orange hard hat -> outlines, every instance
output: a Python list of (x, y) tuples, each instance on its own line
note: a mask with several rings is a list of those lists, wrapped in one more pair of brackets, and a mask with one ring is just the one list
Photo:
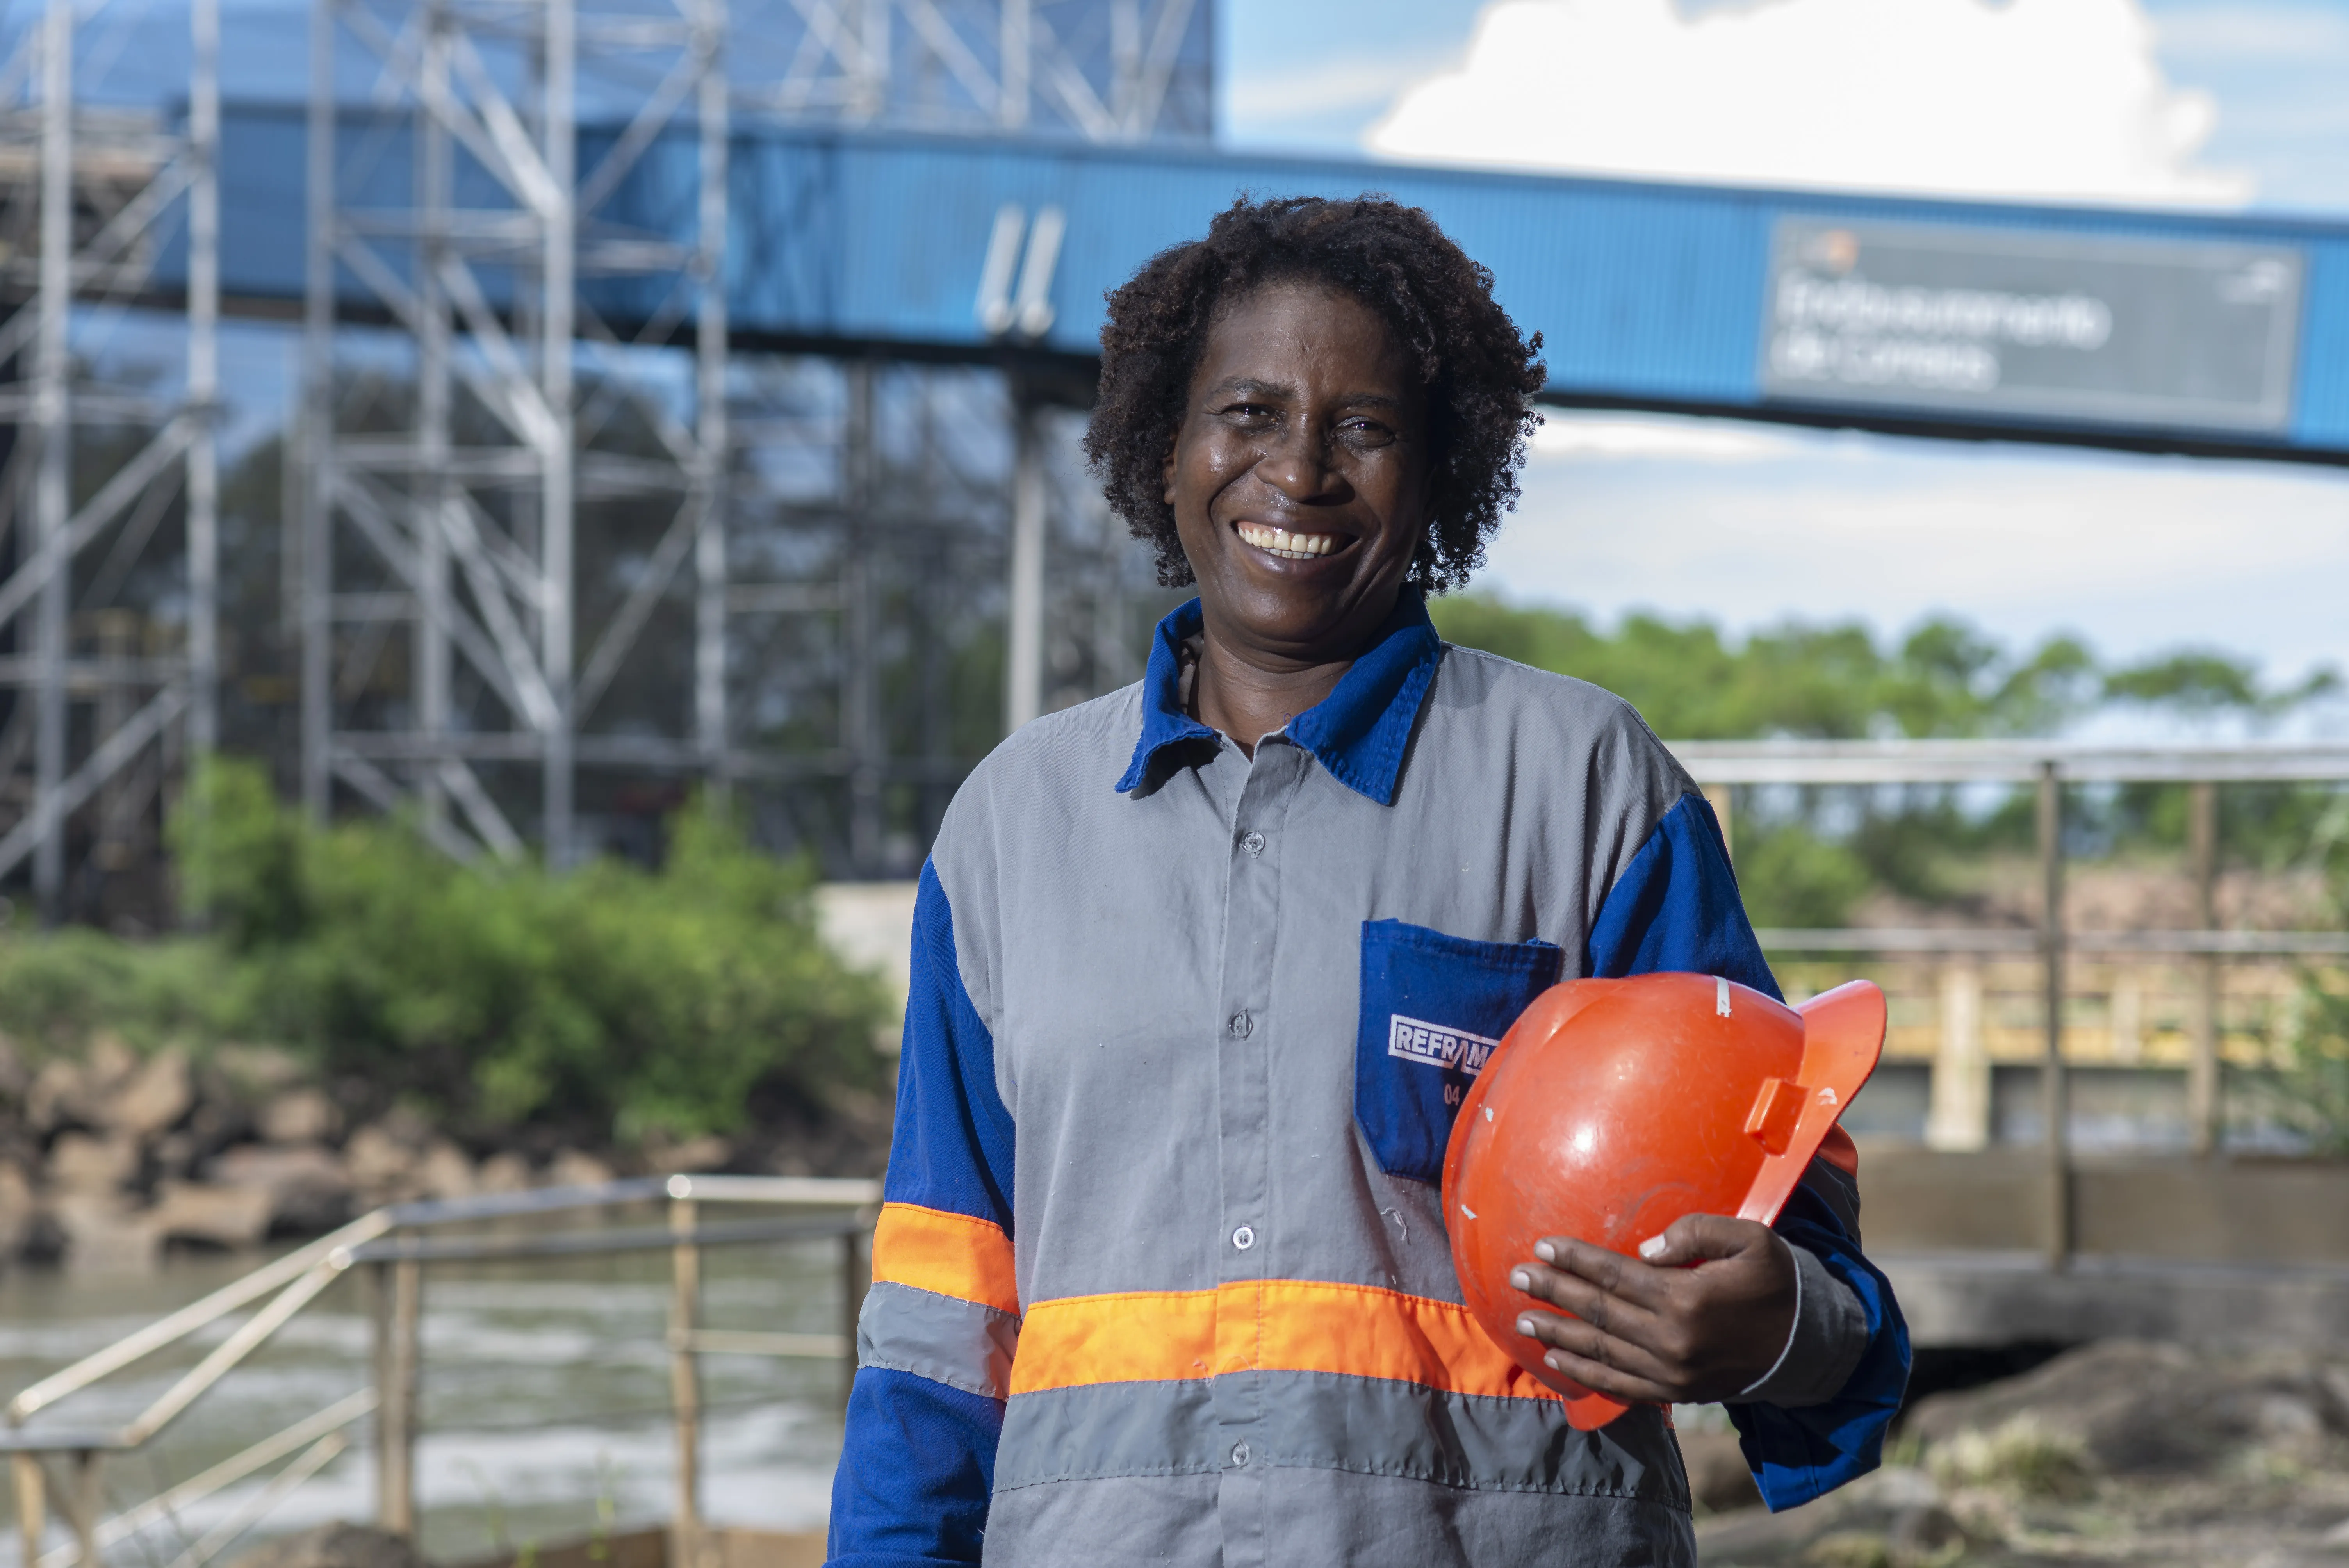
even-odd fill
[(1570, 1424), (1584, 1431), (1606, 1425), (1628, 1407), (1558, 1374), (1541, 1360), (1547, 1346), (1515, 1331), (1525, 1309), (1557, 1310), (1509, 1286), (1510, 1270), (1534, 1259), (1537, 1240), (1565, 1235), (1629, 1254), (1687, 1213), (1714, 1213), (1771, 1223), (1816, 1154), (1851, 1171), (1857, 1157), (1836, 1120), (1877, 1066), (1887, 1027), (1884, 995), (1872, 983), (1852, 981), (1792, 1009), (1762, 993), (1721, 978), (1686, 973), (1564, 982), (1538, 996), (1510, 1028), (1465, 1097), (1448, 1144), (1442, 1187), (1454, 1260), (1466, 1305), (1492, 1339), (1532, 1376), (1566, 1397)]

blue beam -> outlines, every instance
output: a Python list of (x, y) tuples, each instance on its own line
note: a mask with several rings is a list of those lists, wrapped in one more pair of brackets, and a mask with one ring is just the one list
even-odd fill
[[(1038, 347), (1070, 356), (1095, 353), (1104, 295), (1157, 250), (1195, 236), (1239, 193), (1385, 194), (1423, 208), (1495, 275), (1500, 300), (1522, 327), (1543, 333), (1552, 394), (1567, 399), (1772, 413), (1757, 368), (1773, 231), (1781, 216), (2044, 232), (2061, 236), (2281, 245), (2301, 255), (2305, 281), (2291, 417), (2280, 434), (2248, 438), (2236, 431), (2081, 427), (2080, 438), (2217, 443), (2302, 457), (2349, 457), (2349, 224), (2281, 218), (1921, 201), (1626, 182), (1330, 160), (1233, 155), (1169, 144), (1112, 149), (1071, 143), (762, 129), (737, 135), (732, 156), (728, 291), (735, 327), (767, 341), (897, 345), (926, 352), (986, 354), (992, 346), (977, 312), (982, 265), (999, 207), (1061, 208), (1069, 225), (1050, 292), (1054, 320)], [(232, 294), (291, 300), (301, 295), (303, 120), (297, 109), (232, 108), (223, 131), (224, 282)], [(618, 221), (653, 232), (687, 235), (695, 211), (696, 151), (687, 133), (657, 142), (608, 205)], [(349, 197), (398, 203), (407, 189), (406, 134), (353, 121), (340, 137)], [(642, 315), (652, 302), (642, 282), (603, 280), (586, 285), (615, 315)], [(2012, 419), (2014, 434), (2064, 437), (2060, 425)], [(586, 134), (583, 168), (607, 134)]]

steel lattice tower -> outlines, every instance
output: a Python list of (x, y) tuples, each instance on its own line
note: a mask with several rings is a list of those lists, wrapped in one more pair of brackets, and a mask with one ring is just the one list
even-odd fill
[[(151, 841), (159, 806), (186, 753), (206, 753), (217, 741), (219, 542), (214, 426), (218, 385), (217, 0), (193, 0), (186, 119), (173, 126), (158, 114), (88, 107), (77, 100), (76, 36), (91, 23), (69, 0), (49, 0), (41, 20), (20, 34), (0, 74), (0, 155), (8, 170), (0, 211), (9, 259), (0, 268), (6, 314), (0, 325), (0, 423), (9, 434), (8, 466), (0, 479), (0, 531), (13, 546), (13, 567), (0, 585), (0, 629), (14, 644), (0, 664), (6, 714), (0, 741), (0, 875), (29, 860), (43, 918), (60, 919), (78, 849), (103, 870)], [(78, 361), (73, 329), (78, 315), (156, 303), (152, 280), (159, 253), (175, 242), (188, 246), (182, 315), (183, 385), (168, 390), (109, 382), (98, 363)], [(185, 612), (177, 627), (128, 606), (121, 593), (130, 574), (160, 560), (178, 580)], [(77, 451), (87, 444), (113, 463), (94, 483), (77, 483)]]

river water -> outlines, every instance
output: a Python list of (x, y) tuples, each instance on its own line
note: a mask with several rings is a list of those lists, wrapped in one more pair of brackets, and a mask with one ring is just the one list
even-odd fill
[[(668, 1285), (666, 1253), (643, 1253), (489, 1264), (432, 1264), (425, 1271), (418, 1498), (424, 1551), (445, 1563), (662, 1522), (673, 1513), (675, 1475), (665, 1334)], [(841, 1438), (837, 1361), (704, 1356), (703, 1509), (713, 1523), (820, 1531)], [(339, 1281), (142, 1451), (108, 1461), (107, 1511), (137, 1502), (367, 1385), (371, 1334), (367, 1281)], [(177, 1257), (154, 1274), (107, 1278), (22, 1269), (0, 1275), (0, 1398), (241, 1275), (260, 1259)], [(726, 1246), (705, 1253), (704, 1325), (713, 1329), (836, 1333), (841, 1311), (836, 1242)], [(349, 1428), (354, 1446), (284, 1499), (221, 1562), (262, 1538), (336, 1519), (371, 1521), (375, 1511), (371, 1418)], [(67, 1401), (41, 1425), (112, 1427), (133, 1416), (234, 1326), (232, 1321)], [(260, 1496), (267, 1471), (108, 1552), (111, 1568), (168, 1568), (191, 1542)], [(0, 1488), (0, 1568), (21, 1568), (13, 1489)]]

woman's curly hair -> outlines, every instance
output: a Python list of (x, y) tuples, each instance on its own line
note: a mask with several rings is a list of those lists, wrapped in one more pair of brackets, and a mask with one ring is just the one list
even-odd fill
[(1083, 446), (1113, 510), (1156, 551), (1160, 582), (1176, 587), (1194, 582), (1164, 492), (1164, 466), (1185, 416), (1190, 383), (1218, 312), (1260, 286), (1283, 282), (1314, 282), (1345, 292), (1378, 313), (1413, 356), (1428, 397), (1432, 483), (1430, 524), (1414, 557), (1409, 581), (1430, 593), (1461, 586), (1482, 562), (1485, 543), (1516, 498), (1526, 440), (1539, 421), (1529, 402), (1544, 383), (1540, 334), (1526, 341), (1492, 296), (1493, 276), (1453, 242), (1423, 211), (1372, 196), (1341, 201), (1302, 196), (1256, 201), (1244, 196), (1214, 219), (1205, 238), (1162, 252), (1109, 297), (1099, 390)]

